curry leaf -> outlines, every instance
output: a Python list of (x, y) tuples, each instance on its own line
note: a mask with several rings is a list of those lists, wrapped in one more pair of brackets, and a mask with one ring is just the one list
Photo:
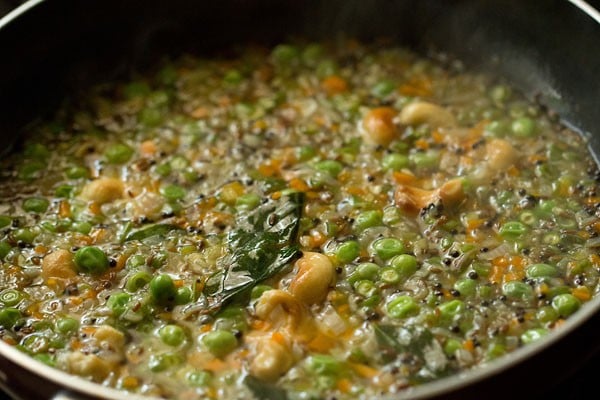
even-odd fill
[(233, 296), (251, 288), (260, 282), (284, 270), (299, 254), (299, 249), (296, 242), (304, 200), (303, 193), (292, 193), (277, 200), (271, 200), (248, 212), (240, 214), (237, 221), (237, 230), (230, 232), (227, 239), (229, 253), (217, 261), (218, 272), (211, 276), (206, 282), (204, 293), (208, 297), (210, 311), (216, 309)]
[(153, 236), (163, 236), (171, 231), (181, 229), (178, 226), (169, 224), (156, 224), (131, 232), (125, 237), (124, 241), (139, 240), (143, 240)]
[(393, 361), (400, 353), (410, 353), (422, 359), (424, 349), (432, 343), (434, 339), (433, 335), (428, 329), (412, 327), (398, 327), (390, 325), (374, 325), (375, 336), (380, 347), (382, 356), (385, 362)]

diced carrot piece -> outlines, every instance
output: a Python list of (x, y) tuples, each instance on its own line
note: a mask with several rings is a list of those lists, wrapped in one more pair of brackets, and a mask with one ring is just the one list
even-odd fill
[(309, 186), (306, 183), (303, 179), (297, 178), (293, 178), (289, 183), (290, 188), (303, 192), (306, 192), (310, 190)]
[(474, 351), (474, 344), (473, 340), (469, 339), (468, 339), (464, 341), (463, 346), (464, 349), (470, 352)]
[(337, 386), (338, 390), (339, 390), (343, 393), (349, 393), (352, 387), (352, 384), (350, 380), (346, 378), (341, 378), (343, 379), (339, 379), (336, 386)]
[(359, 363), (350, 363), (351, 368), (359, 375), (365, 378), (370, 379), (378, 375), (379, 371), (376, 369), (367, 365)]
[(59, 216), (62, 218), (69, 218), (71, 215), (71, 211), (70, 204), (67, 200), (62, 200), (59, 205)]
[(429, 148), (429, 144), (425, 139), (421, 138), (417, 140), (416, 140), (414, 144), (416, 148), (420, 149), (425, 150)]
[(150, 140), (145, 140), (147, 141), (143, 141), (140, 145), (140, 151), (142, 155), (147, 156), (151, 156), (157, 153), (157, 147), (154, 141)]
[(275, 332), (271, 335), (271, 339), (276, 342), (280, 344), (285, 346), (287, 345), (287, 341), (284, 335), (279, 332)]
[(228, 368), (228, 363), (225, 362), (217, 358), (214, 358), (206, 363), (204, 366), (204, 369), (213, 372), (219, 372), (224, 370)]
[(319, 332), (316, 337), (309, 342), (308, 345), (309, 350), (321, 353), (325, 353), (331, 349), (335, 344), (335, 340), (324, 334)]
[(587, 301), (591, 299), (591, 294), (589, 288), (584, 286), (580, 286), (575, 288), (572, 290), (572, 295), (582, 301)]
[(339, 94), (345, 92), (348, 88), (348, 84), (346, 80), (336, 75), (332, 75), (324, 79), (321, 84), (323, 88), (328, 95), (334, 95)]
[(395, 171), (393, 174), (394, 181), (399, 184), (409, 185), (413, 183), (418, 179), (413, 175), (412, 174), (399, 171)]

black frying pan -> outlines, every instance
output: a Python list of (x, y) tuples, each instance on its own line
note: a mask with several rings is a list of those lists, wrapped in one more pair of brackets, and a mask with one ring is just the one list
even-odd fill
[[(27, 123), (43, 116), (69, 94), (85, 92), (86, 87), (95, 82), (123, 77), (135, 70), (144, 69), (166, 56), (185, 52), (208, 53), (248, 42), (271, 44), (296, 36), (318, 39), (343, 34), (365, 40), (385, 36), (400, 44), (422, 52), (432, 48), (445, 51), (463, 60), (472, 69), (485, 69), (508, 79), (561, 115), (564, 121), (589, 137), (591, 149), (600, 155), (600, 15), (581, 0), (306, 0), (223, 0), (208, 2), (177, 0), (31, 0), (0, 21), (0, 124), (1, 152), (10, 151), (10, 146), (18, 141), (19, 133)], [(403, 398), (502, 398), (540, 393), (544, 386), (567, 375), (600, 348), (600, 300), (599, 296), (566, 322), (564, 327), (548, 337), (485, 366), (406, 391)], [(65, 374), (36, 362), (4, 343), (0, 343), (0, 385), (22, 399), (136, 398)]]

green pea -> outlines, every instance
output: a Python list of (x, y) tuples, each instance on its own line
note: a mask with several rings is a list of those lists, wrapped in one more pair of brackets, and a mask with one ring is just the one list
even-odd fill
[(133, 255), (128, 258), (126, 262), (126, 268), (129, 269), (135, 269), (142, 266), (146, 264), (146, 259), (144, 256), (137, 254), (139, 255)]
[(239, 70), (231, 69), (226, 72), (223, 78), (223, 82), (230, 85), (236, 85), (243, 81), (243, 77)]
[(0, 261), (4, 260), (11, 250), (13, 248), (7, 242), (3, 241), (1, 241), (0, 244)]
[(499, 102), (504, 102), (510, 98), (512, 93), (512, 91), (510, 87), (503, 85), (498, 85), (493, 87), (490, 91), (490, 96), (494, 101)]
[(481, 285), (477, 287), (477, 292), (479, 297), (484, 299), (489, 298), (492, 296), (492, 288), (489, 286), (485, 285)]
[(138, 118), (142, 125), (149, 127), (156, 127), (162, 122), (163, 114), (158, 108), (149, 107), (141, 110), (139, 114), (138, 113)]
[(167, 252), (163, 251), (159, 251), (154, 254), (151, 257), (149, 264), (149, 266), (155, 269), (158, 269), (164, 266), (168, 263), (168, 256)]
[(17, 308), (6, 308), (0, 309), (0, 326), (1, 326), (7, 329), (11, 329), (17, 322), (21, 317), (21, 313)]
[(36, 159), (44, 159), (46, 158), (51, 154), (47, 147), (40, 143), (31, 143), (26, 145), (23, 152), (25, 156)]
[(294, 61), (298, 58), (300, 54), (298, 48), (294, 46), (287, 44), (280, 44), (273, 49), (271, 53), (271, 58), (272, 56), (273, 61), (281, 65), (288, 64)]
[(462, 301), (458, 300), (452, 300), (445, 303), (441, 304), (438, 308), (440, 312), (441, 319), (452, 321), (466, 309), (465, 305)]
[(176, 288), (174, 283), (172, 279), (169, 275), (165, 274), (160, 275), (156, 276), (150, 281), (150, 292), (152, 296), (157, 303), (162, 304), (169, 303), (174, 301), (176, 296)]
[(18, 178), (24, 180), (30, 180), (36, 177), (38, 173), (46, 168), (46, 163), (36, 160), (32, 160), (23, 164), (19, 168), (18, 174)]
[(332, 376), (338, 375), (342, 372), (344, 367), (342, 363), (338, 360), (332, 356), (324, 354), (316, 354), (308, 357), (306, 361), (308, 370), (317, 375), (321, 375)]
[(175, 298), (175, 302), (178, 306), (179, 305), (187, 304), (192, 301), (193, 297), (193, 292), (191, 288), (187, 286), (184, 286), (179, 288), (178, 287)]
[(35, 354), (32, 358), (36, 360), (51, 367), (56, 367), (56, 363), (55, 356), (53, 356), (47, 353), (42, 353), (38, 354)]
[(458, 291), (463, 296), (468, 297), (473, 296), (476, 292), (477, 288), (477, 284), (474, 280), (470, 279), (459, 279), (454, 285), (454, 289)]
[(544, 306), (537, 311), (536, 316), (539, 321), (543, 323), (550, 323), (555, 321), (559, 318), (559, 314), (558, 313), (555, 309), (550, 306)]
[(25, 351), (30, 354), (36, 354), (41, 353), (47, 351), (49, 344), (48, 338), (38, 333), (34, 333), (26, 336), (22, 339), (20, 344)]
[(76, 266), (78, 267), (79, 271), (90, 274), (97, 275), (101, 274), (107, 270), (109, 266), (109, 260), (105, 253), (97, 247), (89, 246), (81, 248), (75, 253), (74, 260)]
[(324, 51), (322, 45), (316, 44), (310, 44), (306, 46), (302, 52), (302, 59), (305, 64), (309, 66), (313, 66), (317, 64), (318, 60), (322, 57)]
[(387, 260), (404, 252), (404, 247), (403, 243), (399, 240), (395, 238), (382, 238), (377, 240), (372, 244), (372, 248), (379, 257), (384, 260)]
[(70, 185), (61, 185), (56, 188), (55, 192), (55, 196), (61, 198), (70, 198), (74, 190), (74, 187)]
[(315, 164), (315, 169), (319, 171), (324, 172), (335, 178), (339, 175), (343, 168), (343, 166), (340, 162), (333, 160), (325, 160), (319, 162)]
[(60, 333), (65, 335), (68, 334), (72, 334), (77, 332), (79, 328), (79, 321), (76, 319), (68, 317), (59, 319), (56, 323), (56, 330)]
[(528, 211), (525, 211), (520, 214), (519, 219), (519, 220), (527, 225), (532, 226), (536, 224), (538, 222), (538, 218), (532, 212)]
[(66, 176), (70, 179), (75, 179), (86, 178), (90, 175), (88, 169), (82, 166), (74, 166), (69, 168), (68, 168), (66, 172)]
[(155, 354), (151, 355), (148, 365), (149, 369), (153, 372), (161, 372), (180, 364), (184, 362), (184, 360), (181, 355), (176, 354), (172, 353), (164, 353), (162, 354)]
[(136, 292), (147, 284), (151, 281), (152, 277), (149, 273), (143, 271), (139, 271), (134, 274), (130, 277), (128, 279), (125, 286), (128, 291), (132, 292)]
[(186, 376), (186, 380), (191, 386), (198, 387), (204, 387), (209, 386), (212, 380), (212, 374), (207, 371), (190, 371)]
[(234, 334), (228, 331), (220, 330), (216, 330), (206, 334), (202, 339), (202, 342), (211, 353), (217, 357), (222, 357), (232, 352), (238, 345), (238, 341)]
[(11, 307), (15, 306), (19, 304), (23, 298), (23, 294), (19, 291), (15, 289), (4, 289), (0, 294), (0, 302), (4, 304), (7, 307)]
[(539, 278), (556, 277), (560, 275), (560, 273), (556, 267), (546, 264), (540, 263), (542, 264), (534, 264), (527, 267), (526, 272), (526, 276), (530, 278)]
[(532, 287), (528, 284), (520, 281), (511, 281), (503, 284), (502, 289), (503, 294), (509, 298), (519, 300), (528, 301), (532, 300), (534, 296), (534, 292)]
[(548, 330), (546, 329), (539, 328), (537, 329), (531, 329), (524, 332), (520, 337), (521, 341), (525, 344), (528, 344), (540, 339), (544, 336), (548, 334)]
[(186, 158), (182, 156), (175, 156), (170, 160), (170, 165), (172, 169), (177, 171), (181, 171), (188, 167), (190, 165), (190, 161)]
[(536, 129), (536, 125), (535, 121), (530, 118), (526, 117), (523, 117), (516, 119), (512, 122), (511, 129), (514, 136), (521, 137), (531, 137), (535, 133)]
[(28, 212), (42, 213), (46, 211), (49, 206), (49, 202), (46, 198), (32, 197), (25, 200), (22, 205), (23, 209)]
[(399, 271), (400, 274), (405, 278), (412, 276), (416, 272), (417, 268), (417, 261), (415, 257), (411, 255), (405, 254), (401, 254), (391, 259), (390, 263), (392, 267)]
[(439, 151), (430, 150), (425, 152), (416, 152), (409, 155), (409, 159), (416, 168), (431, 168), (437, 166), (439, 162)]
[(168, 163), (164, 163), (156, 166), (154, 170), (155, 170), (156, 173), (163, 177), (168, 175), (171, 173), (172, 169), (171, 165)]
[(89, 222), (83, 221), (75, 221), (71, 226), (72, 230), (83, 234), (89, 234), (92, 228), (92, 226)]
[(261, 297), (263, 293), (274, 288), (268, 285), (258, 285), (254, 287), (253, 286), (251, 293), (251, 299), (257, 299)]
[(358, 242), (352, 240), (343, 243), (338, 246), (335, 253), (337, 259), (342, 263), (347, 263), (351, 262), (359, 256), (360, 252), (360, 246)]
[(500, 228), (499, 232), (501, 236), (507, 239), (515, 239), (523, 235), (527, 230), (526, 226), (522, 223), (517, 221), (511, 221), (506, 223)]
[(168, 324), (161, 328), (158, 333), (161, 340), (166, 344), (170, 346), (178, 346), (182, 344), (186, 339), (186, 335), (184, 329), (177, 325)]
[(150, 94), (151, 90), (147, 83), (140, 81), (132, 82), (127, 85), (123, 88), (123, 93), (126, 98), (130, 99), (136, 97), (144, 97)]
[(506, 352), (506, 348), (503, 344), (499, 343), (492, 343), (487, 350), (486, 354), (486, 358), (487, 360), (491, 360), (499, 357), (505, 354)]
[(324, 78), (331, 75), (336, 74), (339, 68), (336, 62), (330, 59), (328, 59), (321, 61), (317, 66), (316, 73), (320, 78)]
[(396, 269), (392, 267), (386, 267), (381, 270), (380, 274), (380, 278), (384, 283), (393, 284), (400, 282), (402, 280), (402, 276), (397, 269)]
[(388, 303), (387, 307), (386, 307), (388, 315), (394, 318), (406, 318), (406, 317), (418, 314), (420, 307), (412, 297), (404, 295), (397, 297)]
[[(359, 264), (352, 275), (352, 277), (356, 277), (354, 281), (361, 279), (365, 279), (374, 281), (379, 274), (380, 268), (377, 264), (368, 262)], [(354, 282), (349, 282), (352, 283)]]
[(38, 234), (37, 232), (31, 229), (25, 228), (21, 228), (14, 232), (13, 237), (18, 241), (19, 241), (30, 244), (34, 241)]
[(360, 280), (353, 285), (355, 289), (358, 294), (364, 297), (370, 297), (376, 294), (377, 290), (377, 288), (373, 282), (369, 280)]
[(367, 210), (369, 211), (364, 211), (357, 216), (354, 222), (354, 228), (358, 231), (362, 231), (368, 228), (382, 225), (383, 212), (379, 210)]
[(261, 202), (261, 198), (258, 194), (252, 193), (247, 193), (249, 194), (244, 194), (236, 198), (235, 205), (238, 210), (252, 210), (256, 208)]
[(128, 304), (131, 298), (127, 293), (113, 293), (107, 301), (107, 305), (113, 312), (114, 316), (119, 316), (125, 312), (127, 308), (127, 304)]
[(564, 293), (566, 294), (560, 294), (553, 298), (552, 302), (552, 306), (562, 317), (566, 317), (572, 314), (579, 309), (581, 304), (579, 300), (574, 296), (570, 294)]
[(462, 343), (458, 340), (451, 338), (449, 339), (448, 339), (444, 345), (444, 351), (447, 356), (454, 356), (456, 352), (462, 348)]
[(246, 312), (243, 307), (235, 306), (229, 306), (218, 313), (217, 317), (217, 321), (215, 327), (222, 330), (229, 331), (233, 330), (246, 331), (248, 327), (247, 321)]
[(409, 166), (409, 158), (405, 155), (401, 154), (393, 153), (385, 156), (382, 160), (382, 166), (384, 170), (399, 171)]
[(396, 88), (396, 85), (394, 81), (390, 80), (383, 80), (379, 82), (372, 88), (371, 92), (374, 96), (382, 98), (387, 96), (393, 93)]
[(8, 226), (12, 224), (12, 218), (7, 216), (0, 216), (0, 228), (3, 228)]
[(302, 161), (306, 161), (312, 159), (317, 153), (314, 147), (310, 146), (304, 146), (297, 149), (297, 155), (299, 160)]
[(170, 201), (174, 201), (179, 200), (184, 198), (186, 194), (186, 189), (178, 185), (171, 184), (160, 188), (160, 192), (166, 199)]
[(130, 147), (126, 145), (121, 143), (117, 143), (109, 146), (105, 149), (104, 155), (107, 161), (111, 164), (122, 164), (127, 162), (133, 156), (134, 150)]

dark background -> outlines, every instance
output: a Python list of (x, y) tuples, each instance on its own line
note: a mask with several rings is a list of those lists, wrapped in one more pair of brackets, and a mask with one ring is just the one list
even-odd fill
[[(590, 359), (582, 362), (566, 380), (559, 382), (546, 382), (545, 387), (538, 389), (542, 395), (531, 399), (533, 400), (560, 399), (571, 400), (599, 398), (597, 386), (597, 380), (600, 373), (600, 354), (590, 354)], [(0, 0), (0, 17), (23, 2), (20, 0)], [(590, 5), (600, 8), (600, 0), (587, 0)], [(568, 367), (560, 364), (560, 361), (556, 360), (556, 364), (551, 366), (553, 368), (563, 368), (568, 369)], [(0, 392), (0, 400), (9, 400), (6, 395)], [(519, 398), (519, 388), (515, 387), (515, 399)], [(482, 393), (482, 400), (486, 397), (485, 393)], [(594, 331), (600, 333), (600, 327)], [(544, 1), (542, 0), (524, 0), (527, 1)], [(593, 340), (598, 338), (589, 338)]]

